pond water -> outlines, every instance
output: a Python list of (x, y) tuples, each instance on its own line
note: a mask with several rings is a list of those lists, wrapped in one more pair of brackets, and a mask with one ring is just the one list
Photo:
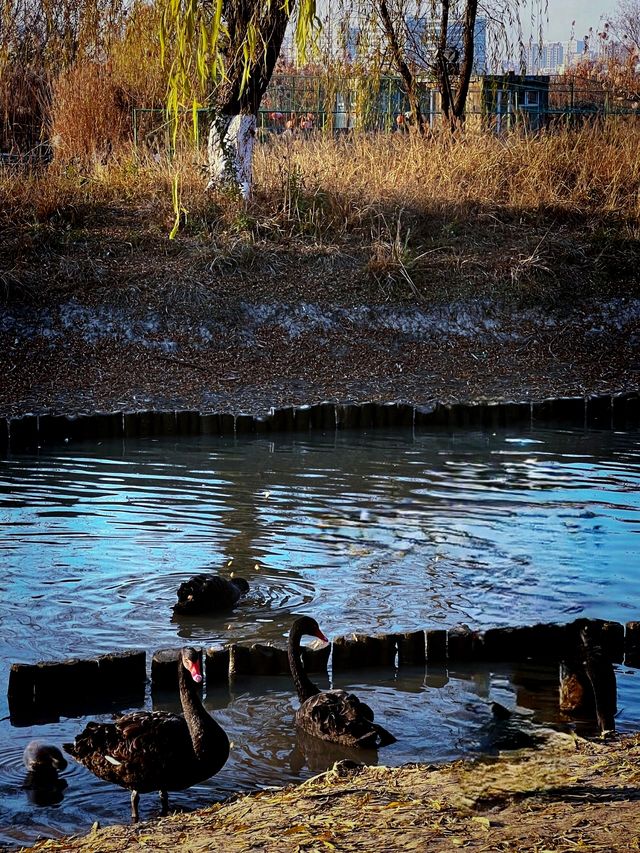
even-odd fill
[[(129, 793), (95, 778), (71, 760), (60, 802), (38, 806), (23, 788), (22, 749), (34, 736), (57, 744), (70, 739), (84, 726), (85, 718), (20, 728), (10, 724), (5, 696), (10, 662), (51, 660), (137, 647), (151, 651), (187, 640), (197, 645), (234, 640), (283, 642), (295, 614), (312, 613), (328, 636), (451, 626), (463, 622), (473, 627), (571, 621), (579, 615), (627, 621), (639, 618), (640, 437), (637, 433), (531, 430), (484, 433), (383, 432), (291, 435), (265, 438), (210, 438), (76, 443), (34, 455), (16, 454), (0, 461), (0, 623), (0, 844), (88, 830), (95, 819), (105, 823), (129, 820)], [(337, 675), (335, 684), (355, 690), (375, 708), (377, 718), (399, 738), (397, 743), (365, 758), (390, 764), (443, 760), (490, 748), (495, 731), (489, 704), (496, 700), (515, 710), (519, 728), (559, 722), (554, 695), (557, 672), (492, 666), (440, 671), (374, 669)], [(210, 690), (205, 702), (234, 742), (230, 761), (213, 780), (169, 798), (173, 807), (195, 808), (236, 791), (294, 781), (321, 770), (342, 754), (297, 741), (292, 723), (296, 702), (289, 679), (240, 679), (229, 688)], [(251, 592), (232, 614), (173, 621), (171, 610), (180, 581), (201, 570), (232, 571), (249, 579)], [(640, 673), (619, 666), (619, 730), (640, 729)], [(142, 797), (142, 818), (159, 813), (157, 797)], [(166, 707), (155, 697), (147, 696), (147, 707)]]

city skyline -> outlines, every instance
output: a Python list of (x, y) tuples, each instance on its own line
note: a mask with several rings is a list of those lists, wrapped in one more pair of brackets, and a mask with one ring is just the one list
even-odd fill
[[(543, 39), (547, 41), (568, 41), (572, 34), (572, 22), (575, 21), (573, 28), (575, 38), (581, 39), (588, 33), (590, 26), (596, 31), (601, 25), (602, 21), (613, 14), (617, 0), (548, 0), (547, 17), (542, 21), (543, 31)], [(533, 36), (534, 40), (539, 37), (538, 28), (539, 24), (537, 4), (539, 0), (526, 0), (519, 12), (525, 37)], [(317, 0), (317, 9), (321, 19), (336, 4), (329, 0)], [(482, 15), (481, 8), (478, 15)]]
[[(545, 15), (541, 11), (542, 0), (528, 0), (519, 4), (520, 32), (526, 51), (528, 69), (541, 73), (562, 73), (564, 66), (573, 64), (577, 55), (585, 52), (595, 57), (599, 50), (597, 35), (606, 20), (611, 20), (619, 0), (549, 0)], [(482, 28), (482, 57), (476, 57), (476, 64), (486, 65), (490, 68), (515, 67), (518, 63), (518, 36), (515, 29), (510, 33), (510, 46), (499, 44), (489, 35), (490, 29), (485, 24)], [(317, 0), (317, 10), (325, 25), (325, 37), (332, 43), (336, 30), (331, 25), (332, 11), (339, 13), (349, 8), (348, 3), (343, 4), (333, 0)], [(554, 43), (562, 44), (563, 60), (557, 63), (542, 62), (532, 57), (537, 45), (548, 54)], [(348, 42), (355, 44), (355, 34), (358, 30), (358, 16), (351, 18)], [(415, 0), (421, 16), (428, 14), (428, 5), (422, 0)], [(486, 20), (482, 3), (478, 11), (478, 20)], [(409, 30), (417, 26), (408, 19)], [(410, 1), (404, 9), (412, 9)], [(594, 38), (586, 40), (590, 33)], [(292, 42), (292, 32), (288, 38)]]

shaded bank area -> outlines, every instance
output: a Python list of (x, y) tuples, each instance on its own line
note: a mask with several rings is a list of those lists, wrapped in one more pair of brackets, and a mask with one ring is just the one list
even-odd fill
[(633, 735), (606, 742), (592, 742), (553, 732), (540, 750), (504, 754), (496, 760), (462, 761), (444, 765), (409, 765), (399, 768), (350, 766), (344, 762), (298, 786), (243, 796), (198, 812), (177, 814), (155, 822), (93, 830), (85, 837), (38, 842), (32, 850), (76, 853), (152, 850), (225, 851), (302, 851), (321, 850), (450, 851), (456, 849), (479, 851), (573, 851), (577, 849), (620, 851), (636, 850), (640, 844), (640, 737)]
[(181, 410), (260, 415), (274, 407), (331, 402), (399, 401), (417, 405), (482, 401), (538, 401), (548, 397), (579, 396), (637, 390), (640, 383), (640, 299), (622, 298), (563, 307), (561, 314), (538, 307), (516, 309), (488, 299), (461, 300), (445, 305), (416, 306), (361, 302), (347, 306), (325, 301), (252, 301), (237, 296), (186, 303), (150, 294), (130, 303), (72, 299), (44, 307), (7, 305), (0, 316), (0, 417), (14, 417), (29, 413), (79, 414), (100, 411)]
[(186, 219), (176, 241), (166, 239), (174, 218), (169, 203), (174, 166), (124, 152), (101, 165), (53, 164), (42, 172), (3, 171), (0, 184), (0, 415), (182, 409), (259, 415), (270, 408), (321, 402), (401, 401), (416, 405), (493, 400), (525, 401), (636, 390), (640, 373), (640, 307), (636, 129), (608, 127), (536, 137), (512, 135), (507, 143), (491, 134), (469, 135), (457, 143), (361, 136), (350, 140), (317, 139), (259, 146), (256, 156), (256, 196), (248, 206), (223, 194), (204, 193), (201, 169), (189, 151), (180, 162)]

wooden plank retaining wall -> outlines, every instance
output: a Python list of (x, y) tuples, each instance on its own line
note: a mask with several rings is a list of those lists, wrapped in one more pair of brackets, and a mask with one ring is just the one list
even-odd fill
[[(406, 633), (371, 636), (357, 633), (337, 638), (321, 649), (303, 648), (303, 660), (308, 672), (327, 672), (330, 656), (333, 674), (365, 667), (442, 666), (480, 662), (521, 663), (528, 660), (559, 663), (572, 647), (575, 623), (496, 628), (480, 632), (459, 625), (449, 630), (429, 629)], [(123, 703), (123, 708), (143, 703), (147, 680), (146, 653), (136, 649), (81, 660), (74, 659), (57, 662), (15, 663), (11, 665), (8, 687), (9, 708), (12, 724), (20, 725), (54, 721), (61, 717), (103, 712)], [(207, 686), (226, 684), (242, 676), (277, 676), (290, 675), (286, 649), (271, 645), (235, 643), (200, 649)], [(600, 628), (604, 652), (611, 662), (640, 668), (640, 621), (621, 623), (603, 620), (588, 620)], [(151, 691), (177, 691), (177, 661), (179, 652), (177, 648), (156, 650), (151, 661)]]
[(47, 414), (0, 420), (0, 447), (12, 450), (37, 449), (51, 444), (84, 439), (125, 438), (155, 436), (209, 435), (224, 436), (295, 432), (407, 427), (417, 429), (447, 429), (470, 428), (487, 429), (512, 426), (615, 429), (624, 430), (640, 428), (640, 393), (635, 391), (621, 394), (560, 398), (529, 402), (483, 402), (468, 404), (417, 406), (402, 402), (380, 403), (321, 402), (317, 404), (273, 409), (263, 414), (202, 413), (197, 411), (100, 413), (74, 416)]

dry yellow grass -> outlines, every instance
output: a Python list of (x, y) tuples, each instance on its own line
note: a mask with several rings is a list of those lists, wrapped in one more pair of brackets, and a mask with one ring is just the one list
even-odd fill
[(636, 292), (640, 256), (639, 225), (640, 215), (640, 124), (616, 121), (532, 135), (517, 132), (505, 137), (471, 130), (455, 140), (445, 134), (425, 139), (394, 135), (357, 135), (348, 139), (321, 136), (294, 140), (270, 139), (256, 148), (254, 200), (248, 205), (226, 193), (206, 193), (204, 153), (187, 147), (173, 160), (133, 148), (128, 141), (101, 147), (101, 127), (86, 115), (92, 141), (81, 156), (60, 155), (48, 167), (30, 172), (0, 169), (0, 224), (16, 237), (38, 230), (40, 239), (60, 240), (61, 228), (82, 231), (94, 247), (108, 240), (114, 218), (125, 216), (139, 246), (166, 237), (172, 225), (171, 182), (176, 171), (180, 174), (182, 203), (187, 212), (178, 239), (241, 264), (253, 254), (271, 255), (277, 267), (294, 240), (300, 251), (355, 257), (363, 275), (372, 277), (382, 297), (425, 298), (437, 293), (441, 298), (498, 289), (529, 298), (556, 301), (570, 293)]
[(393, 206), (432, 211), (440, 206), (465, 208), (469, 205), (537, 212), (551, 207), (568, 212), (609, 212), (636, 218), (640, 210), (640, 159), (636, 156), (640, 139), (640, 126), (634, 122), (612, 121), (606, 124), (586, 125), (576, 130), (561, 128), (542, 134), (515, 133), (502, 137), (489, 132), (469, 131), (455, 140), (445, 133), (430, 139), (392, 135), (361, 135), (348, 142), (330, 137), (261, 147), (256, 158), (256, 179), (262, 190), (270, 195), (280, 190), (283, 175), (292, 175), (297, 169), (306, 191), (348, 201), (346, 212), (365, 220), (372, 210)]
[[(503, 138), (488, 132), (469, 132), (455, 140), (444, 134), (427, 140), (389, 135), (358, 135), (348, 140), (325, 136), (286, 143), (277, 138), (257, 147), (255, 159), (255, 211), (308, 221), (320, 232), (339, 233), (379, 223), (379, 217), (392, 211), (425, 214), (484, 212), (491, 214), (498, 211), (539, 216), (550, 212), (568, 216), (617, 217), (635, 226), (640, 212), (640, 124), (612, 121), (603, 125), (586, 125), (578, 130), (562, 129), (537, 135), (514, 133)], [(29, 205), (30, 189), (35, 185), (44, 193), (62, 186), (86, 202), (133, 200), (140, 202), (162, 195), (169, 175), (177, 168), (182, 177), (185, 206), (196, 211), (206, 206), (202, 155), (186, 150), (177, 163), (157, 162), (122, 141), (122, 129), (113, 91), (72, 106), (69, 94), (80, 84), (75, 78), (61, 80), (54, 125), (60, 153), (52, 167), (34, 174), (0, 172), (3, 214)], [(97, 85), (88, 68), (82, 77), (89, 77)], [(72, 126), (72, 111), (78, 126)]]

